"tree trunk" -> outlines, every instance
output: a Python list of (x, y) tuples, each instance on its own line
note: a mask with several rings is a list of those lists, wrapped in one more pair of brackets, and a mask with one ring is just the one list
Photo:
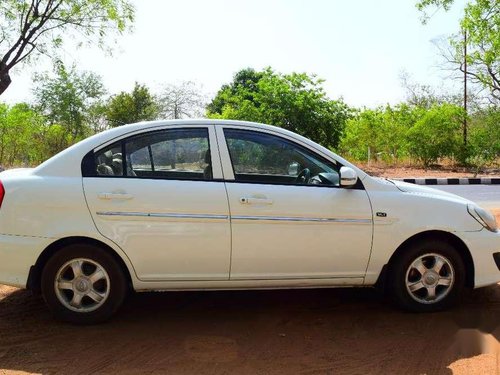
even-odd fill
[(0, 63), (0, 96), (4, 93), (11, 83), (11, 79), (9, 74), (9, 70), (7, 70), (5, 63), (1, 62)]

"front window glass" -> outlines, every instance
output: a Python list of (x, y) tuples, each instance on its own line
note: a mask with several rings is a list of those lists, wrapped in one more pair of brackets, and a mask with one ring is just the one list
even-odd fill
[(244, 130), (225, 129), (224, 132), (232, 163), (236, 181), (249, 182), (308, 185), (322, 185), (339, 186), (339, 175), (336, 166), (308, 150), (294, 143), (279, 137), (268, 134)]

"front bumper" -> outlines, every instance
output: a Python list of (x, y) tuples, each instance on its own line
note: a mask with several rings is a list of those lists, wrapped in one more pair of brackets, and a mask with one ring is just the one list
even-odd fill
[(35, 264), (42, 251), (48, 246), (53, 239), (38, 237), (7, 235), (0, 235), (0, 284), (8, 285), (22, 288), (26, 288), (31, 265)]
[(500, 252), (500, 232), (491, 232), (485, 229), (475, 232), (467, 232), (457, 233), (467, 246), (469, 248), (474, 264), (474, 287), (477, 288), (498, 283), (500, 280), (500, 271), (495, 261), (494, 254)]

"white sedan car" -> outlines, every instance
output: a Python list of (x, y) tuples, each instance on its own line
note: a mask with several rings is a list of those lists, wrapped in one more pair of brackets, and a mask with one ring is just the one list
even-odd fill
[(372, 177), (329, 150), (305, 138), (280, 128), (247, 122), (208, 120), (187, 120), (139, 123), (115, 128), (93, 136), (67, 149), (33, 169), (10, 170), (0, 173), (0, 283), (41, 291), (49, 307), (57, 318), (76, 323), (93, 323), (107, 319), (119, 308), (128, 291), (344, 287), (349, 286), (379, 286), (388, 290), (400, 306), (411, 311), (435, 311), (449, 306), (456, 301), (464, 287), (477, 288), (500, 281), (500, 236), (494, 216), (471, 202), (457, 196), (428, 188)]

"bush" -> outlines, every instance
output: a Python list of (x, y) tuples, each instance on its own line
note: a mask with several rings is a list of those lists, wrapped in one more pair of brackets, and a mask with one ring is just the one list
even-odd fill
[(461, 136), (462, 121), (464, 114), (463, 109), (457, 106), (449, 104), (442, 104), (433, 106), (421, 116), (409, 130), (407, 136), (409, 148), (409, 152), (421, 162), (426, 168), (440, 158), (445, 157), (453, 159), (461, 150), (462, 141)]
[(468, 158), (466, 160), (469, 165), (475, 168), (477, 173), (482, 168), (500, 157), (500, 110), (493, 108), (489, 108), (478, 113), (471, 118), (469, 130)]

